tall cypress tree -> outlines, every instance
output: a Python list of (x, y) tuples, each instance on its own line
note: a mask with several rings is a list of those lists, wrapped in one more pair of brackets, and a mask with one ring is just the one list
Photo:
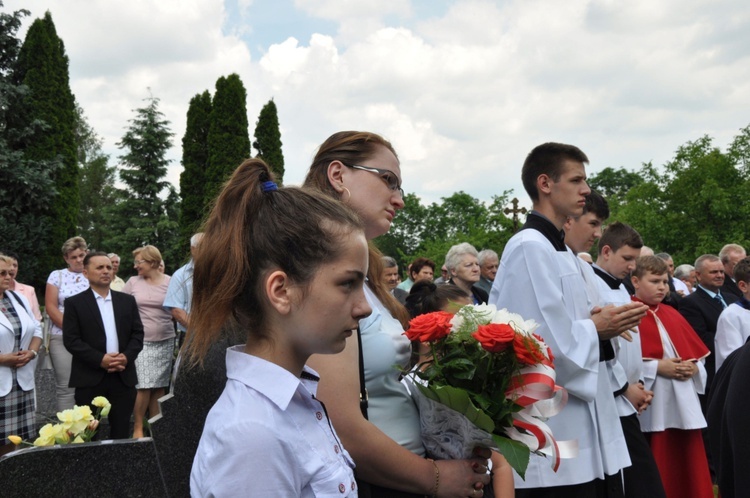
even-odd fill
[(75, 100), (69, 85), (68, 59), (63, 42), (58, 36), (51, 15), (48, 11), (43, 18), (35, 20), (29, 29), (17, 59), (14, 78), (17, 83), (28, 87), (28, 93), (20, 104), (23, 108), (16, 116), (16, 126), (31, 126), (35, 123), (43, 123), (44, 131), (19, 139), (14, 146), (23, 151), (25, 158), (34, 161), (44, 161), (59, 160), (61, 164), (52, 174), (57, 195), (52, 198), (36, 200), (49, 205), (43, 224), (46, 237), (38, 250), (44, 254), (42, 262), (48, 271), (61, 265), (59, 248), (66, 239), (76, 234), (79, 204), (78, 167), (76, 157), (76, 142), (75, 133), (76, 121)]
[(21, 269), (20, 280), (38, 287), (45, 283), (47, 266), (40, 263), (39, 251), (49, 236), (44, 222), (49, 202), (54, 198), (55, 190), (52, 175), (60, 162), (54, 160), (32, 160), (26, 157), (23, 148), (17, 146), (19, 142), (27, 139), (40, 130), (39, 123), (24, 123), (25, 111), (23, 98), (28, 92), (28, 87), (15, 81), (13, 75), (21, 43), (16, 34), (20, 28), (23, 17), (30, 14), (26, 9), (10, 13), (0, 12), (0, 179), (0, 248), (15, 251), (21, 258)]
[(278, 118), (277, 108), (272, 98), (262, 109), (259, 116), (254, 133), (255, 139), (253, 146), (258, 152), (257, 157), (261, 158), (269, 165), (276, 176), (277, 182), (283, 183), (284, 167), (284, 158), (283, 158), (281, 137)]
[(146, 244), (152, 244), (159, 248), (169, 263), (175, 263), (166, 258), (176, 246), (177, 221), (175, 213), (167, 213), (167, 203), (159, 197), (167, 188), (168, 200), (176, 203), (175, 195), (165, 179), (169, 160), (166, 155), (172, 144), (172, 133), (169, 128), (169, 121), (165, 120), (162, 112), (158, 110), (159, 98), (149, 97), (147, 106), (135, 110), (136, 117), (130, 120), (130, 125), (118, 145), (125, 152), (120, 158), (119, 177), (126, 187), (112, 217), (119, 225), (108, 245), (125, 260), (132, 250)]
[(188, 239), (198, 228), (206, 212), (205, 205), (205, 185), (209, 160), (208, 137), (211, 118), (211, 110), (212, 106), (211, 97), (209, 91), (205, 91), (201, 94), (197, 94), (191, 99), (187, 113), (187, 124), (185, 133), (182, 140), (182, 164), (184, 169), (180, 176), (180, 230), (182, 241), (181, 245), (184, 249), (188, 249)]
[(239, 76), (235, 73), (225, 77), (219, 78), (216, 83), (216, 91), (214, 96), (208, 137), (209, 165), (206, 181), (205, 199), (207, 203), (212, 202), (222, 184), (240, 163), (249, 157), (251, 153), (246, 106), (246, 91)]

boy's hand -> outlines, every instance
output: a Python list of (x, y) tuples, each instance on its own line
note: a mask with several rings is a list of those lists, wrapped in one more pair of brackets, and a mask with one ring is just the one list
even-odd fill
[(621, 306), (608, 305), (602, 308), (597, 307), (593, 309), (591, 318), (595, 325), (600, 338), (603, 340), (610, 339), (636, 327), (645, 315), (648, 309), (647, 305), (636, 302), (632, 302)]

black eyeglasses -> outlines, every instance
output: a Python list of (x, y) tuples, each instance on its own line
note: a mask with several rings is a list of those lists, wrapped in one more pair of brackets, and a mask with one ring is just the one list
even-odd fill
[(0, 277), (6, 277), (10, 275), (11, 276), (13, 275), (12, 270), (1, 270), (0, 273)]
[(359, 165), (351, 165), (341, 162), (346, 166), (353, 169), (361, 170), (376, 174), (384, 181), (389, 189), (394, 192), (398, 192), (403, 200), (405, 195), (404, 191), (400, 184), (398, 177), (393, 172), (389, 170)]

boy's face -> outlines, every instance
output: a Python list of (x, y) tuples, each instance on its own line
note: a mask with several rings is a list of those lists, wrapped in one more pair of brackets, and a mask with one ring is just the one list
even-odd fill
[(602, 248), (601, 257), (597, 259), (597, 263), (606, 271), (617, 278), (622, 279), (631, 273), (635, 268), (637, 259), (640, 255), (641, 249), (637, 249), (627, 245), (621, 247), (616, 251), (612, 251), (611, 247), (606, 245)]
[(565, 243), (576, 253), (589, 252), (596, 240), (601, 237), (602, 233), (601, 229), (603, 220), (591, 211), (577, 218), (569, 218), (564, 226), (565, 232)]
[(560, 216), (569, 217), (576, 217), (581, 216), (585, 205), (585, 198), (591, 191), (586, 182), (586, 177), (585, 168), (582, 163), (569, 160), (566, 160), (562, 169), (562, 172), (558, 181), (554, 181), (550, 179), (546, 186), (550, 195), (550, 201), (556, 214)]
[(635, 296), (648, 305), (655, 305), (660, 303), (664, 298), (669, 290), (668, 283), (668, 273), (658, 275), (651, 272), (646, 272), (643, 276), (639, 278), (635, 276), (632, 277), (632, 282), (635, 289)]

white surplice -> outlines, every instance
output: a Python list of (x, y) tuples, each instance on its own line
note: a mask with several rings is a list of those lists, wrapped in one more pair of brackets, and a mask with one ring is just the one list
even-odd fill
[(590, 314), (593, 300), (589, 298), (587, 288), (592, 288), (593, 282), (585, 278), (577, 259), (571, 251), (557, 251), (542, 233), (534, 229), (525, 229), (513, 236), (504, 249), (497, 278), (494, 282), (489, 302), (538, 322), (541, 326), (536, 332), (544, 338), (554, 353), (557, 383), (567, 389), (569, 396), (568, 404), (559, 414), (549, 419), (548, 423), (558, 441), (578, 440), (579, 453), (575, 459), (563, 459), (557, 473), (553, 471), (547, 458), (532, 455), (525, 481), (515, 476), (516, 488), (540, 488), (584, 483), (618, 473), (622, 468), (631, 465), (614, 399), (606, 363), (599, 361), (599, 338)]

